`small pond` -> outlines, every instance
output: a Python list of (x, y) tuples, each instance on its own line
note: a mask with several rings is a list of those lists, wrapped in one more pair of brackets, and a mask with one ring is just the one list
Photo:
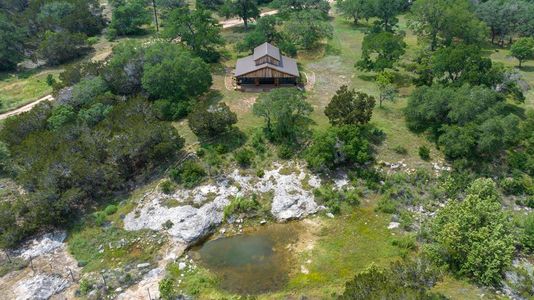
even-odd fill
[(289, 273), (292, 269), (293, 259), (289, 245), (298, 242), (298, 233), (303, 229), (302, 225), (296, 222), (291, 223), (266, 225), (247, 230), (247, 232), (238, 235), (211, 240), (192, 250), (191, 254), (202, 266), (207, 268), (218, 276), (221, 288), (231, 292), (246, 295), (252, 295), (275, 291), (284, 288), (288, 280)]

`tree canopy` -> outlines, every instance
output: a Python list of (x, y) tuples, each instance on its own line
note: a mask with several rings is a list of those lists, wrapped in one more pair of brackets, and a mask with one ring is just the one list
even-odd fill
[(461, 201), (451, 201), (442, 209), (438, 213), (431, 225), (431, 236), (434, 243), (427, 249), (438, 262), (446, 265), (453, 271), (486, 285), (499, 285), (504, 270), (511, 265), (515, 249), (514, 245), (515, 241), (510, 217), (501, 209), (501, 199), (494, 182), (490, 179), (481, 178), (474, 181), (468, 190), (465, 199)]
[(362, 92), (358, 92), (353, 89), (349, 89), (345, 84), (338, 89), (325, 109), (325, 115), (329, 118), (330, 124), (335, 125), (364, 124), (369, 122), (372, 116), (373, 109), (375, 105), (375, 98)]
[(173, 40), (177, 38), (183, 43), (195, 54), (208, 62), (212, 62), (217, 61), (220, 55), (215, 47), (225, 44), (220, 34), (220, 26), (216, 20), (212, 17), (210, 12), (202, 8), (191, 10), (187, 7), (181, 7), (171, 11), (166, 18), (163, 36)]
[(390, 32), (382, 31), (384, 32), (370, 33), (365, 36), (362, 45), (362, 58), (355, 64), (358, 68), (369, 71), (382, 71), (387, 68), (393, 68), (394, 65), (405, 52), (406, 44), (403, 40), (402, 36)]
[(293, 88), (277, 88), (268, 93), (264, 93), (259, 96), (256, 102), (253, 106), (253, 114), (263, 118), (265, 122), (265, 130), (267, 134), (273, 141), (281, 143), (289, 143), (296, 142), (300, 138), (307, 135), (309, 132), (308, 126), (313, 122), (308, 116), (313, 110), (312, 106), (307, 102), (303, 93)]

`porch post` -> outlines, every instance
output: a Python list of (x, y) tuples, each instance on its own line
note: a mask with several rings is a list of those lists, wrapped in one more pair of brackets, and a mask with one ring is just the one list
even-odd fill
[(258, 86), (259, 86), (259, 78), (255, 78), (255, 85)]
[(279, 78), (275, 78), (275, 86), (279, 86)]

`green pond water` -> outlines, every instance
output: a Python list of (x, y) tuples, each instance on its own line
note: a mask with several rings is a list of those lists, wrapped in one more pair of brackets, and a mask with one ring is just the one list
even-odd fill
[(293, 265), (293, 258), (287, 245), (298, 242), (298, 233), (302, 229), (302, 225), (294, 223), (276, 224), (259, 227), (243, 234), (208, 241), (202, 245), (192, 250), (192, 254), (200, 264), (216, 274), (220, 283), (220, 288), (237, 294), (252, 295), (275, 291), (284, 288), (288, 280), (288, 275)]

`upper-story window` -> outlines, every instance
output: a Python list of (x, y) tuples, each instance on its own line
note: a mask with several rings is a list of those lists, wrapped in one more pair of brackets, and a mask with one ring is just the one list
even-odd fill
[(272, 45), (268, 43), (264, 43), (254, 49), (254, 53), (253, 57), (256, 65), (259, 65), (267, 63), (273, 65), (280, 66), (281, 55), (279, 49)]

